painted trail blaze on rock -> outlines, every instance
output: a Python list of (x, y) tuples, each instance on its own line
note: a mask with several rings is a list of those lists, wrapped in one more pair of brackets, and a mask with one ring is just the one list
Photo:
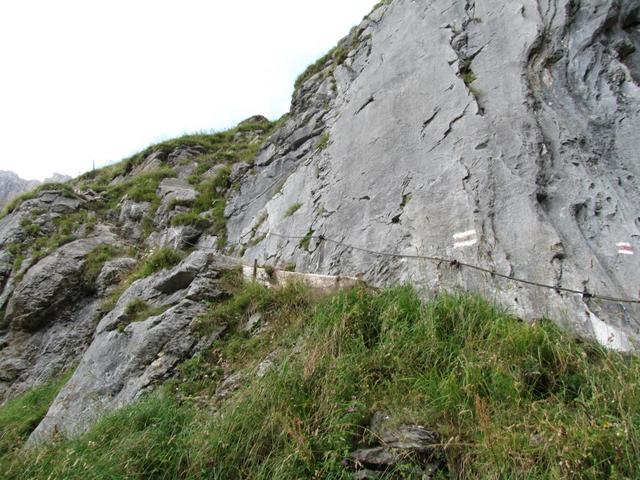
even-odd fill
[(453, 235), (454, 243), (454, 248), (459, 249), (457, 248), (462, 248), (472, 246), (478, 243), (477, 232), (473, 229), (467, 231), (461, 232)]
[(624, 255), (634, 255), (634, 251), (633, 247), (630, 243), (626, 242), (619, 242), (618, 244), (617, 242), (618, 253)]

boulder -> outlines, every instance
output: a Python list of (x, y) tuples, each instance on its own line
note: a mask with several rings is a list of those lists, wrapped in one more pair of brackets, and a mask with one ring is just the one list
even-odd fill
[(28, 270), (16, 288), (7, 305), (6, 318), (12, 329), (33, 332), (52, 322), (56, 321), (58, 312), (86, 295), (88, 287), (82, 275), (85, 263), (85, 256), (92, 250), (102, 244), (113, 244), (117, 241), (112, 234), (104, 233), (98, 236), (74, 241), (63, 246)]
[(12, 274), (0, 297), (0, 306), (7, 302), (5, 319), (0, 324), (0, 372), (4, 372), (0, 379), (0, 403), (13, 396), (50, 380), (72, 367), (89, 343), (99, 319), (101, 301), (90, 286), (85, 284), (84, 273), (85, 255), (98, 246), (105, 244), (117, 244), (116, 237), (100, 225), (95, 236), (66, 244), (32, 266), (33, 261), (29, 259), (24, 261), (19, 271)]
[(138, 263), (137, 259), (129, 258), (119, 258), (106, 262), (103, 266), (96, 280), (96, 288), (97, 292), (100, 296), (104, 296), (112, 286), (116, 285), (125, 278), (126, 274), (133, 270)]
[(140, 240), (143, 235), (143, 220), (151, 212), (151, 204), (148, 202), (135, 202), (130, 200), (123, 201), (120, 209), (119, 222), (122, 227), (123, 235), (127, 238), (136, 241)]
[(29, 438), (29, 443), (33, 444), (48, 440), (56, 432), (71, 435), (82, 432), (104, 412), (123, 406), (131, 402), (152, 385), (165, 379), (172, 371), (179, 361), (192, 355), (199, 339), (191, 331), (195, 316), (203, 312), (203, 306), (187, 300), (178, 304), (159, 315), (140, 322), (128, 324), (122, 331), (104, 331), (96, 337), (84, 355), (74, 375), (59, 394), (43, 420)]
[(188, 249), (197, 245), (202, 232), (191, 226), (187, 225), (183, 226), (168, 227), (159, 231), (154, 232), (146, 239), (145, 243), (152, 248), (158, 248), (169, 247), (177, 250), (184, 249)]
[(434, 473), (444, 465), (443, 450), (439, 433), (434, 430), (418, 425), (394, 425), (392, 417), (383, 412), (376, 412), (372, 418), (370, 426), (372, 441), (370, 445), (355, 451), (350, 456), (351, 463), (356, 471), (355, 478), (376, 478), (376, 473), (385, 473), (401, 467), (401, 471), (405, 472), (409, 471), (413, 472), (411, 478), (431, 478)]
[(178, 178), (165, 178), (160, 184), (158, 190), (158, 194), (161, 198), (161, 204), (157, 211), (154, 222), (159, 227), (169, 227), (174, 213), (189, 210), (183, 206), (193, 203), (199, 194), (186, 180)]

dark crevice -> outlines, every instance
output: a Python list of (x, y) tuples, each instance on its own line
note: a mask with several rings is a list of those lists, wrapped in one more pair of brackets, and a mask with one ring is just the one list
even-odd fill
[(355, 115), (357, 115), (363, 111), (366, 107), (375, 101), (375, 99), (372, 95), (355, 113)]
[(425, 132), (428, 127), (433, 121), (437, 116), (441, 108), (437, 107), (429, 118), (428, 118), (423, 122), (421, 132), (421, 138), (424, 138), (426, 133)]
[(432, 151), (436, 148), (445, 140), (452, 131), (453, 127), (457, 122), (463, 118), (466, 113), (469, 106), (468, 103), (461, 114), (455, 117), (450, 121), (447, 129), (444, 133), (442, 138), (428, 151), (430, 152)]

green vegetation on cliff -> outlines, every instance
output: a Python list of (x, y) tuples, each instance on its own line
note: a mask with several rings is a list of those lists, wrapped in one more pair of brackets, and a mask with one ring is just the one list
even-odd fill
[[(253, 284), (243, 285), (229, 280), (230, 299), (211, 306), (208, 314), (199, 319), (204, 332), (218, 324), (229, 324), (229, 333), (209, 350), (182, 365), (176, 378), (135, 404), (106, 417), (79, 439), (58, 441), (27, 453), (5, 448), (0, 467), (6, 479), (174, 479), (232, 479), (351, 478), (349, 454), (372, 441), (368, 426), (375, 411), (389, 412), (396, 424), (421, 424), (440, 432), (442, 461), (435, 478), (583, 479), (636, 478), (640, 453), (640, 359), (611, 352), (591, 343), (575, 340), (547, 321), (528, 325), (474, 296), (443, 294), (423, 303), (412, 288), (402, 287), (378, 291), (360, 287), (319, 298), (300, 284), (273, 291)], [(23, 432), (9, 437), (13, 443), (24, 440), (25, 428), (16, 428), (33, 415), (30, 407), (15, 409), (25, 396), (0, 410), (3, 430)], [(238, 388), (219, 400), (214, 393), (231, 372), (239, 375)], [(260, 313), (265, 331), (250, 337), (242, 326), (255, 313)], [(394, 471), (380, 478), (413, 478)], [(273, 364), (257, 375), (267, 357)]]

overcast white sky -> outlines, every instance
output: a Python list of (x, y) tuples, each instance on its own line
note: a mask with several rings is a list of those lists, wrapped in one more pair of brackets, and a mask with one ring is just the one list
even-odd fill
[(287, 112), (296, 76), (331, 47), (368, 13), (377, 0), (237, 0), (229, 2), (217, 0), (16, 0), (0, 2), (0, 170), (12, 170), (24, 178), (44, 179), (56, 172), (75, 175), (91, 169), (92, 161), (101, 166), (122, 159), (152, 143), (188, 132), (226, 128), (253, 114), (262, 114), (274, 119)]

